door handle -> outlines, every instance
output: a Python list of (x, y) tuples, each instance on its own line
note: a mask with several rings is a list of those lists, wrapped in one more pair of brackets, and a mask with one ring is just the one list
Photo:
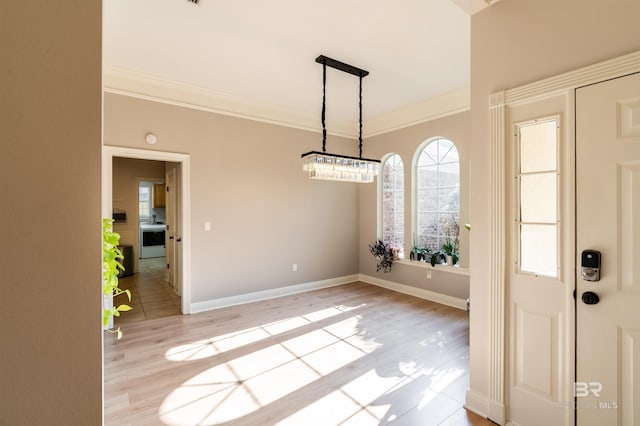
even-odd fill
[(178, 237), (176, 241), (178, 242), (181, 242), (182, 240), (182, 238), (180, 237), (179, 238)]
[(581, 298), (583, 302), (584, 303), (588, 305), (593, 305), (598, 304), (600, 300), (598, 295), (596, 293), (589, 291), (588, 291), (584, 293), (583, 294)]
[(174, 239), (174, 236), (170, 236), (169, 239), (172, 240)]

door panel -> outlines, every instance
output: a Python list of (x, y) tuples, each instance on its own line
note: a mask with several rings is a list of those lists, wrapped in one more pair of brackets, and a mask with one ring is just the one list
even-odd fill
[(171, 284), (177, 294), (181, 296), (181, 289), (179, 273), (179, 249), (180, 247), (178, 243), (180, 238), (178, 206), (178, 184), (179, 166), (175, 163), (168, 162), (166, 176), (166, 209), (167, 231), (166, 258), (167, 268), (165, 272), (165, 280)]
[[(580, 268), (580, 254), (583, 250), (592, 249), (602, 252), (600, 282), (583, 281), (578, 270), (576, 286), (576, 393), (577, 422), (579, 426), (602, 425), (632, 425), (640, 423), (640, 290), (640, 73), (576, 89), (576, 265)], [(586, 292), (593, 292), (599, 296), (598, 304), (586, 304), (581, 299)]]
[(510, 223), (508, 240), (509, 250), (507, 285), (508, 304), (506, 313), (508, 318), (507, 420), (513, 424), (528, 425), (569, 425), (573, 423), (569, 374), (573, 369), (568, 342), (572, 301), (572, 275), (563, 265), (567, 249), (566, 223), (568, 211), (566, 197), (569, 184), (564, 171), (571, 156), (566, 142), (568, 131), (564, 123), (568, 106), (566, 93), (520, 105), (510, 107), (508, 111), (508, 124), (511, 136), (507, 154), (510, 165), (507, 219)]

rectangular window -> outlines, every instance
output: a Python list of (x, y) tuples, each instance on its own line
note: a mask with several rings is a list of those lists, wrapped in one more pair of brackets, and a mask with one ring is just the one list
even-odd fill
[(551, 119), (517, 125), (518, 149), (518, 172), (516, 176), (518, 197), (517, 228), (519, 239), (518, 271), (551, 277), (559, 277), (558, 264), (559, 239), (558, 188), (559, 177), (558, 162), (558, 119)]
[(144, 185), (141, 183), (139, 186), (139, 216), (142, 220), (142, 218), (147, 218), (151, 217), (150, 206), (151, 199), (150, 192), (150, 186)]
[(397, 249), (400, 258), (404, 258), (404, 170), (403, 163), (399, 155), (393, 154), (383, 161), (382, 170), (381, 185), (382, 211), (382, 240), (393, 248)]

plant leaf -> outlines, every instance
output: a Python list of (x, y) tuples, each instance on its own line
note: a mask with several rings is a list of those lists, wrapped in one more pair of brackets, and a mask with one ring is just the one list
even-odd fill
[(132, 310), (133, 308), (128, 305), (122, 304), (117, 307), (117, 310), (120, 312), (124, 312)]

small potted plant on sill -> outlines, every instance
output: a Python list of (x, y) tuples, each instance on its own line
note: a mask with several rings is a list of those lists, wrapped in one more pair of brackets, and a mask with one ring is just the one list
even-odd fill
[(457, 264), (459, 260), (459, 256), (458, 247), (452, 244), (446, 243), (442, 245), (442, 252), (445, 256), (446, 264), (450, 266), (453, 266)]
[(378, 260), (376, 267), (376, 271), (382, 271), (386, 273), (391, 271), (392, 266), (393, 262), (397, 259), (397, 249), (391, 248), (389, 244), (382, 241), (383, 240), (378, 239), (375, 243), (369, 245), (369, 250), (372, 255)]
[(429, 259), (429, 263), (430, 263), (432, 267), (434, 267), (438, 264), (446, 263), (446, 255), (441, 251), (431, 251), (430, 254)]
[(442, 252), (445, 257), (447, 265), (453, 266), (457, 264), (459, 260), (459, 226), (458, 221), (454, 215), (445, 223), (445, 241), (441, 248)]

